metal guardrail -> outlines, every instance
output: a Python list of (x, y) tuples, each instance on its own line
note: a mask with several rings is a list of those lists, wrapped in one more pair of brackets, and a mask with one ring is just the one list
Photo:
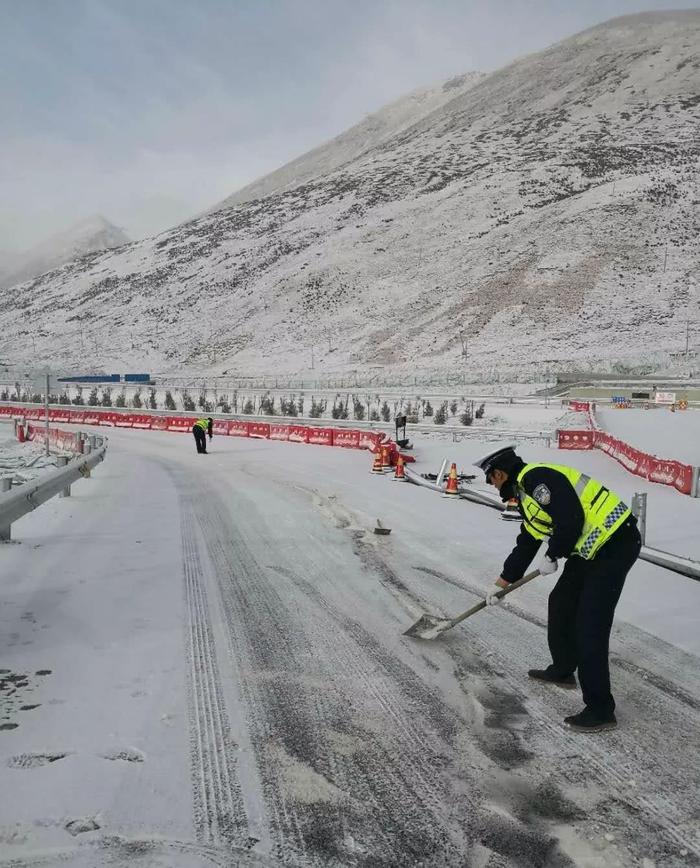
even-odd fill
[(76, 456), (66, 464), (12, 490), (0, 493), (0, 541), (9, 541), (11, 537), (11, 525), (16, 521), (56, 495), (69, 496), (71, 484), (81, 478), (89, 476), (92, 469), (104, 459), (107, 447), (106, 438), (90, 438), (87, 442), (99, 440), (103, 444), (93, 449), (88, 445), (89, 453)]
[[(644, 544), (640, 553), (640, 559), (700, 582), (700, 562), (651, 547)], [(481, 492), (465, 490), (464, 486), (459, 488), (459, 498), (500, 511), (504, 510), (505, 506), (497, 499)], [(634, 494), (632, 511), (637, 519), (643, 544), (645, 543), (646, 527), (646, 494)], [(404, 472), (409, 481), (413, 483), (441, 493), (444, 491), (444, 486), (430, 480), (425, 479), (408, 465), (405, 465)]]
[(641, 559), (684, 576), (700, 581), (700, 562), (656, 549), (652, 547), (644, 546), (641, 551), (640, 556)]

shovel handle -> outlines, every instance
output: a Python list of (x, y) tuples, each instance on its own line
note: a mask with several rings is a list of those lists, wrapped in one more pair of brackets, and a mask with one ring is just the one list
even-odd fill
[[(509, 594), (540, 575), (539, 569), (536, 569), (519, 580), (510, 584), (507, 588), (504, 588), (496, 592), (498, 599), (502, 599)], [(450, 622), (450, 626), (445, 629), (450, 629), (462, 621), (479, 611), (487, 607), (485, 600), (482, 600), (470, 609), (456, 617)]]

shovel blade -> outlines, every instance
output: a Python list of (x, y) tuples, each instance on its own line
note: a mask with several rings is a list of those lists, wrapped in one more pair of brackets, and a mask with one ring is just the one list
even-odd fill
[(452, 626), (452, 620), (428, 614), (423, 614), (419, 619), (404, 632), (405, 635), (426, 640), (431, 640), (436, 638)]

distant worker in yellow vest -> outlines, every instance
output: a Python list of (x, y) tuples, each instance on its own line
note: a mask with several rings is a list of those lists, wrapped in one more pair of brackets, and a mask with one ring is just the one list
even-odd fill
[(206, 436), (208, 433), (211, 442), (213, 434), (213, 419), (210, 417), (196, 420), (192, 428), (198, 454), (207, 454)]
[[(610, 685), (609, 662), (609, 639), (615, 610), (627, 575), (640, 553), (641, 541), (635, 518), (620, 497), (601, 483), (570, 467), (546, 463), (525, 463), (510, 445), (491, 452), (475, 464), (485, 472), (487, 482), (497, 488), (503, 501), (516, 497), (522, 522), (515, 547), (506, 560), (496, 585), (501, 589), (522, 577), (544, 540), (548, 540), (545, 554), (538, 566), (542, 575), (556, 573), (559, 559), (566, 558), (564, 569), (548, 599), (548, 643), (553, 662), (545, 669), (529, 669), (530, 678), (566, 688), (576, 689), (575, 673), (577, 669), (585, 707), (580, 713), (565, 718), (565, 724), (578, 731), (593, 732), (616, 728), (615, 704)], [(489, 606), (498, 603), (495, 590), (487, 595)]]

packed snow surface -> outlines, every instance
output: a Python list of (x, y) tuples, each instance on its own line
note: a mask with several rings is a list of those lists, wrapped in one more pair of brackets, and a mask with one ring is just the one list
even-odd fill
[[(264, 866), (497, 865), (686, 866), (699, 859), (700, 685), (697, 584), (640, 561), (627, 579), (612, 638), (612, 676), (621, 727), (600, 737), (570, 733), (561, 718), (580, 709), (580, 695), (527, 681), (526, 669), (546, 663), (546, 597), (554, 578), (537, 579), (496, 609), (481, 612), (431, 644), (401, 635), (422, 611), (454, 616), (480, 599), (497, 574), (518, 530), (497, 512), (371, 473), (367, 452), (248, 439), (214, 437), (207, 455), (196, 455), (192, 435), (112, 430), (107, 459), (64, 500), (54, 499), (13, 526), (15, 544), (0, 547), (0, 650), (0, 776), (5, 797), (0, 802), (0, 866)], [(669, 546), (688, 546), (698, 522), (699, 501), (650, 485), (650, 537)], [(519, 448), (525, 458), (573, 462), (628, 495), (641, 484), (601, 453), (561, 453), (533, 443)], [(464, 470), (494, 443), (453, 439), (443, 432), (416, 441), (417, 470), (434, 470), (444, 456)], [(388, 537), (371, 533), (378, 518), (393, 531)]]

